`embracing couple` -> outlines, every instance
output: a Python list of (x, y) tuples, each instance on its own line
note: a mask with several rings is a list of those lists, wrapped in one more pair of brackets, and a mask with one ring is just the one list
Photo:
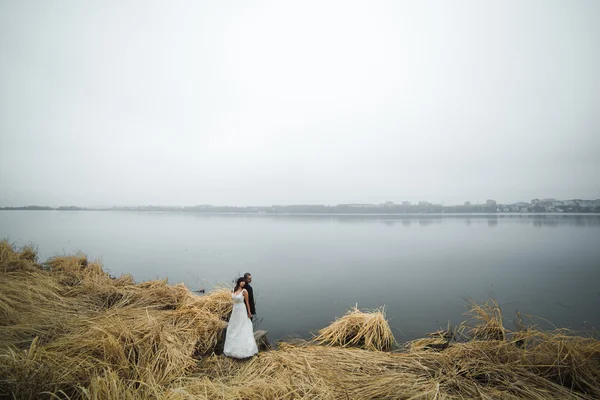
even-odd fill
[(252, 281), (252, 276), (249, 272), (242, 277), (238, 278), (232, 294), (233, 303), (233, 307), (227, 328), (224, 346), (224, 355), (235, 358), (248, 358), (258, 353), (258, 348), (254, 337), (252, 319), (256, 312), (252, 287), (249, 285)]

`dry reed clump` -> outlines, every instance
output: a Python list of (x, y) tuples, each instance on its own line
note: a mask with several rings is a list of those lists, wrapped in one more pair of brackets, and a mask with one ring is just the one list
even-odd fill
[(446, 349), (450, 344), (450, 342), (456, 338), (456, 330), (453, 329), (449, 323), (446, 330), (442, 330), (432, 333), (427, 334), (427, 337), (414, 340), (406, 343), (404, 347), (410, 351), (429, 350), (438, 350), (440, 351)]
[[(492, 298), (483, 304), (479, 304), (472, 300), (469, 299), (470, 309), (468, 313), (474, 320), (475, 324), (468, 328), (466, 333), (476, 340), (505, 340), (506, 336), (506, 331), (503, 324), (502, 312), (496, 300)], [(461, 333), (466, 332), (462, 328)]]
[(78, 399), (346, 399), (592, 399), (600, 398), (600, 341), (564, 330), (547, 332), (521, 325), (513, 333), (503, 324), (501, 311), (494, 300), (482, 305), (471, 303), (474, 318), (453, 330), (439, 331), (420, 343), (412, 341), (403, 352), (386, 352), (378, 350), (392, 347), (395, 342), (382, 310), (364, 312), (354, 309), (320, 332), (318, 339), (329, 346), (314, 345), (317, 341), (296, 345), (282, 343), (277, 350), (264, 352), (245, 362), (210, 354), (221, 334), (232, 305), (229, 290), (220, 289), (203, 296), (196, 296), (182, 286), (170, 286), (164, 280), (136, 284), (131, 277), (112, 278), (103, 272), (100, 263), (87, 262), (83, 265), (81, 255), (56, 259), (44, 270), (33, 260), (5, 242), (0, 242), (0, 397), (27, 399), (41, 398)]
[(89, 285), (95, 283), (102, 285), (110, 278), (109, 274), (104, 271), (101, 264), (97, 261), (89, 262), (86, 255), (79, 253), (77, 255), (71, 256), (57, 256), (48, 260), (43, 264), (45, 268), (49, 270), (53, 276), (57, 278), (61, 284), (70, 287), (74, 287), (81, 286), (87, 283)]
[(38, 251), (37, 247), (32, 244), (24, 246), (20, 251), (18, 255), (22, 258), (32, 263), (37, 263), (38, 259)]
[(233, 306), (231, 295), (231, 289), (227, 288), (219, 288), (210, 292), (209, 294), (201, 296), (189, 296), (184, 299), (183, 305), (200, 309), (225, 319), (231, 313)]
[(7, 239), (0, 241), (0, 267), (3, 272), (30, 270), (37, 270), (42, 267), (37, 263), (37, 248), (32, 245), (28, 245), (19, 250), (16, 249), (14, 245), (9, 242)]
[(335, 345), (344, 347), (349, 346), (356, 346), (371, 350), (388, 350), (395, 346), (396, 342), (386, 319), (384, 308), (364, 312), (355, 307), (346, 314), (327, 327), (320, 330), (318, 336), (313, 340), (328, 345)]

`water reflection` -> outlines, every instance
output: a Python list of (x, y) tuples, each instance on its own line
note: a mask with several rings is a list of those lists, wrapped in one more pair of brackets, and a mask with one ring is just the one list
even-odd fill
[[(600, 227), (600, 214), (574, 214), (552, 215), (526, 214), (428, 214), (413, 215), (409, 214), (395, 215), (326, 215), (295, 214), (281, 215), (275, 215), (245, 216), (245, 218), (256, 218), (284, 222), (292, 220), (320, 223), (337, 223), (346, 224), (369, 223), (375, 222), (384, 224), (385, 226), (392, 227), (399, 223), (404, 227), (410, 227), (414, 222), (421, 227), (426, 227), (436, 224), (440, 224), (450, 221), (462, 220), (466, 226), (484, 223), (490, 228), (494, 228), (503, 223), (508, 222), (531, 225), (537, 228), (564, 226), (587, 227)], [(208, 218), (215, 217), (220, 218), (228, 216), (213, 216), (201, 214), (198, 216)], [(229, 215), (233, 218), (240, 218), (240, 215)]]
[(536, 227), (547, 227), (566, 226), (564, 225), (582, 227), (588, 226), (591, 227), (596, 227), (600, 226), (600, 215), (596, 214), (575, 214), (549, 215), (526, 214), (524, 215), (507, 215), (509, 216), (500, 215), (499, 218), (514, 221), (523, 224), (531, 224)]
[(538, 228), (541, 227), (557, 227), (559, 224), (556, 220), (552, 219), (545, 219), (535, 218), (531, 221), (533, 222), (533, 226)]
[(251, 220), (255, 219), (285, 223), (291, 221), (318, 223), (330, 223), (349, 224), (370, 223), (374, 222), (381, 223), (388, 227), (392, 227), (399, 223), (404, 227), (409, 227), (416, 222), (421, 228), (454, 220), (462, 220), (465, 225), (485, 223), (488, 227), (493, 228), (504, 222), (509, 222), (532, 225), (537, 228), (549, 227), (554, 228), (558, 226), (593, 227), (600, 227), (600, 214), (547, 214), (543, 215), (537, 214), (392, 214), (388, 215), (350, 214), (339, 215), (333, 214), (231, 214), (174, 213), (144, 213), (144, 215), (159, 218), (165, 218), (175, 216), (209, 219), (234, 219)]

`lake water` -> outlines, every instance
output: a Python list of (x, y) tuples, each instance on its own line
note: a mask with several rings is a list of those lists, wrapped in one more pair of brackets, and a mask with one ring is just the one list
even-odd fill
[(499, 302), (508, 321), (516, 310), (548, 319), (558, 326), (580, 329), (600, 328), (600, 216), (596, 215), (347, 216), (318, 216), (296, 215), (279, 216), (112, 212), (0, 211), (0, 236), (22, 245), (32, 242), (38, 245), (41, 259), (81, 250), (91, 258), (101, 258), (107, 270), (114, 275), (129, 273), (138, 281), (168, 277), (171, 283), (183, 282), (192, 290), (211, 287), (220, 282), (228, 283), (245, 272), (252, 272), (260, 329), (269, 330), (269, 338), (307, 337), (340, 316), (353, 305), (369, 309), (385, 305), (397, 341), (410, 340), (464, 319), (467, 297), (484, 301), (492, 294)]

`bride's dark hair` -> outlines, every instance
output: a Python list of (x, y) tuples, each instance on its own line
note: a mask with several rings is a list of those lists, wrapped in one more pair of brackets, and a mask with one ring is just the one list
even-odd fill
[(245, 282), (246, 281), (244, 277), (241, 277), (237, 279), (236, 285), (233, 291), (234, 292), (236, 292), (240, 286), (241, 281), (242, 282)]

